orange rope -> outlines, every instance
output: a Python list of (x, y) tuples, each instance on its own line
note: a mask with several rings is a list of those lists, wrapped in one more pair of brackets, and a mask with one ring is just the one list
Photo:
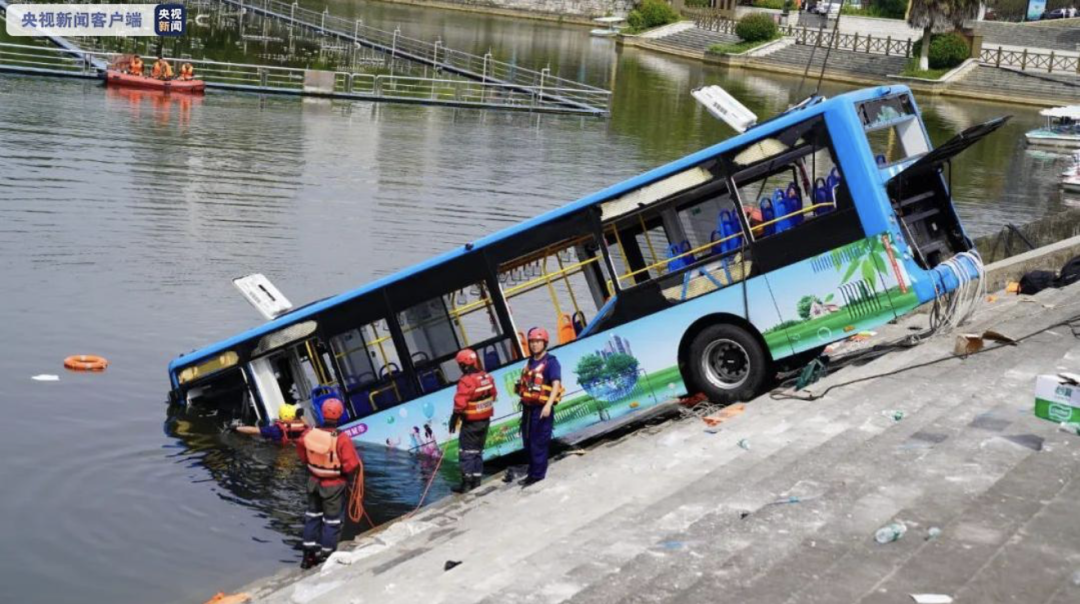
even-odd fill
[[(349, 497), (348, 508), (349, 519), (354, 523), (359, 523), (361, 519), (366, 518), (372, 529), (378, 526), (367, 514), (364, 505), (364, 465), (360, 459), (352, 491)], [(440, 454), (438, 461), (427, 483), (419, 501), (415, 509), (402, 517), (403, 520), (413, 515), (422, 507), (428, 493), (441, 467), (444, 455)]]

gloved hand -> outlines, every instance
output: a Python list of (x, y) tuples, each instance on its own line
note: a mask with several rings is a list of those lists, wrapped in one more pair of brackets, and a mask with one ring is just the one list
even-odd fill
[(449, 427), (448, 432), (453, 435), (457, 430), (458, 425), (462, 419), (461, 415), (455, 412), (451, 415), (449, 423)]

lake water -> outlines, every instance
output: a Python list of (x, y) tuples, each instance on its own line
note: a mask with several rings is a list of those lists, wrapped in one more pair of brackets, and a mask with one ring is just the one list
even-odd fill
[[(590, 38), (585, 28), (390, 5), (337, 2), (330, 10), (427, 40), (440, 36), (449, 46), (502, 57), (614, 89), (610, 120), (221, 93), (190, 100), (107, 90), (96, 83), (0, 75), (0, 342), (0, 399), (4, 412), (1, 514), (5, 562), (0, 568), (0, 602), (197, 602), (296, 562), (303, 474), (293, 454), (186, 419), (165, 431), (166, 364), (173, 357), (259, 323), (257, 315), (233, 289), (232, 277), (264, 271), (296, 304), (331, 295), (587, 194), (732, 135), (691, 100), (691, 87), (718, 82), (766, 118), (794, 102), (799, 79), (722, 69), (630, 49), (617, 54), (612, 41)], [(1040, 123), (1035, 109), (947, 99), (920, 99), (935, 143), (995, 115), (1014, 114), (1014, 121), (957, 161), (952, 183), (965, 224), (975, 236), (1061, 208), (1055, 181), (1064, 158), (1023, 150), (1022, 133)], [(379, 523), (412, 508), (431, 469), (400, 457), (367, 479), (368, 511)], [(113, 362), (107, 372), (93, 375), (64, 372), (61, 359), (77, 353), (102, 354)], [(31, 381), (41, 373), (60, 374), (59, 383)], [(431, 497), (446, 495), (449, 484), (437, 479)], [(826, 95), (845, 89), (825, 83)]]

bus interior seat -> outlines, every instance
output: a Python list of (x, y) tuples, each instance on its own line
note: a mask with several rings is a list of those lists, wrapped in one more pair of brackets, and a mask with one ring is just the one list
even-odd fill
[(598, 328), (602, 324), (604, 319), (608, 316), (614, 307), (618, 296), (613, 294), (597, 312), (595, 317), (585, 325), (578, 337), (586, 337)]
[(565, 344), (574, 341), (577, 336), (573, 323), (573, 319), (570, 315), (564, 314), (559, 317), (558, 326), (558, 336), (559, 344)]
[(586, 316), (582, 311), (578, 310), (573, 314), (572, 318), (575, 335), (579, 336), (585, 328), (588, 323)]
[(500, 366), (500, 360), (497, 349), (495, 345), (490, 345), (483, 349), (483, 362), (484, 370), (489, 372), (494, 370)]
[(688, 240), (683, 240), (682, 242), (669, 245), (667, 254), (668, 262), (668, 269), (670, 273), (690, 265), (694, 262), (694, 258), (691, 256), (678, 257), (692, 250)]
[[(764, 223), (768, 223), (776, 218), (773, 203), (769, 198), (765, 197), (760, 200), (759, 205), (762, 221)], [(773, 224), (767, 224), (763, 228), (763, 233), (765, 237), (775, 233), (775, 223)]]
[[(710, 234), (710, 241), (722, 240), (733, 235), (738, 234), (741, 229), (735, 214), (728, 210), (723, 210), (718, 213), (717, 224), (717, 229)], [(742, 246), (742, 237), (738, 236), (721, 242), (711, 248), (711, 255), (717, 255), (737, 249)]]
[(803, 208), (803, 201), (801, 193), (795, 182), (790, 182), (786, 190), (787, 208), (792, 226), (799, 226), (804, 220), (804, 216), (801, 212)]
[(887, 165), (887, 161), (884, 154), (879, 154), (875, 156), (875, 161), (878, 167), (883, 167)]
[(440, 389), (445, 385), (445, 381), (442, 377), (440, 368), (428, 368), (418, 372), (418, 376), (422, 392), (427, 393), (433, 392)]

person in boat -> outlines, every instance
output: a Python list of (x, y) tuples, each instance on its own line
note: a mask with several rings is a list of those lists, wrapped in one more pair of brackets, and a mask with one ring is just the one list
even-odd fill
[(179, 76), (179, 80), (189, 81), (194, 79), (194, 71), (193, 67), (190, 62), (186, 62), (181, 65)]
[(459, 439), (459, 463), (462, 477), (460, 485), (452, 488), (455, 493), (464, 493), (479, 487), (483, 473), (483, 452), (497, 394), (494, 378), (482, 369), (477, 353), (473, 349), (466, 348), (457, 353), (456, 360), (463, 374), (458, 382), (454, 400), (454, 410), (450, 420), (450, 434), (454, 433), (460, 423), (461, 429)]
[(268, 440), (284, 444), (297, 440), (308, 430), (308, 426), (302, 421), (303, 410), (295, 405), (286, 403), (279, 407), (277, 420), (266, 426), (236, 426), (235, 431), (241, 434), (256, 436), (260, 436)]
[(356, 450), (349, 436), (336, 430), (345, 408), (339, 399), (330, 398), (323, 402), (323, 426), (315, 428), (303, 434), (297, 442), (297, 448), (300, 459), (307, 467), (310, 476), (306, 486), (307, 502), (302, 536), (304, 553), (300, 567), (306, 569), (321, 563), (336, 549), (341, 531), (349, 478), (361, 466)]
[(174, 75), (171, 65), (160, 56), (155, 62), (152, 68), (152, 76), (154, 79), (167, 80), (171, 80)]
[(139, 55), (135, 54), (131, 59), (128, 66), (128, 73), (135, 75), (141, 76), (143, 75), (144, 65), (142, 60)]
[(526, 488), (545, 479), (548, 465), (549, 447), (554, 425), (554, 406), (559, 402), (562, 393), (561, 368), (558, 359), (548, 353), (549, 335), (544, 328), (534, 327), (528, 331), (527, 340), (530, 354), (516, 388), (516, 393), (520, 396), (522, 409), (521, 430), (523, 445), (529, 459), (527, 476), (518, 483)]

